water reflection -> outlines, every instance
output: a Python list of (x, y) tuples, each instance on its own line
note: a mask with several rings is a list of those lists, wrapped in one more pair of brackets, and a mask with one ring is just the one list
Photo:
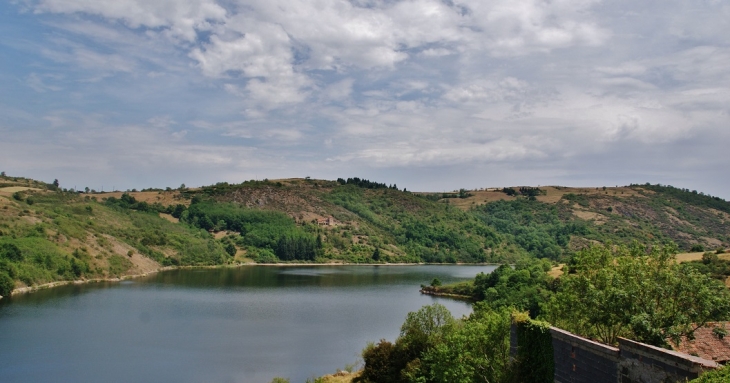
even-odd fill
[(462, 280), (495, 268), (487, 266), (339, 266), (271, 267), (254, 266), (228, 269), (170, 271), (131, 281), (66, 286), (0, 301), (0, 382), (52, 381), (57, 382), (168, 382), (269, 382), (276, 375), (292, 378), (291, 382), (302, 382), (308, 377), (330, 373), (354, 361), (366, 342), (395, 338), (407, 312), (437, 301), (444, 304), (458, 317), (471, 311), (468, 303), (423, 296), (417, 288), (437, 277), (445, 282)]

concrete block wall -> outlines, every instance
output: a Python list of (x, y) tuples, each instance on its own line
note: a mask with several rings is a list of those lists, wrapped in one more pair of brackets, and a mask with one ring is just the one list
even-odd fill
[(579, 337), (567, 331), (552, 327), (551, 332), (554, 351), (554, 361), (555, 369), (554, 378), (556, 383), (618, 383), (618, 365), (620, 361), (620, 349)]
[[(698, 377), (703, 371), (720, 367), (717, 363), (697, 357), (621, 338), (618, 348), (592, 341), (555, 327), (550, 327), (554, 352), (554, 383), (661, 383), (684, 382)], [(516, 355), (517, 347), (516, 327), (514, 323), (511, 330), (510, 349), (512, 355)]]
[(619, 364), (621, 383), (649, 383), (680, 382), (697, 378), (703, 371), (720, 367), (716, 362), (685, 354), (625, 339), (619, 338), (619, 347), (621, 354), (621, 360)]

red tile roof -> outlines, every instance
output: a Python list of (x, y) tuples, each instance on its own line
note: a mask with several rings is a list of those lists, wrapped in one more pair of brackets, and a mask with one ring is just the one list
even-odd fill
[[(697, 329), (694, 333), (695, 339), (690, 341), (683, 337), (678, 346), (669, 341), (670, 344), (674, 350), (706, 359), (715, 361), (719, 363), (727, 363), (730, 359), (730, 322), (711, 322), (706, 325), (708, 326)], [(728, 330), (728, 334), (721, 338), (713, 330), (717, 328)]]

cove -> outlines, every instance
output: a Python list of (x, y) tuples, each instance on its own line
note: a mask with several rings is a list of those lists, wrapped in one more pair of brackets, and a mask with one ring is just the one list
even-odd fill
[(138, 279), (121, 282), (66, 286), (0, 300), (0, 382), (238, 382), (269, 383), (274, 376), (290, 378), (292, 383), (333, 372), (355, 362), (368, 341), (394, 340), (408, 312), (436, 302), (444, 304), (456, 318), (471, 313), (470, 303), (419, 294), (419, 286), (437, 278), (446, 283), (470, 279), (480, 272), (490, 273), (496, 266), (417, 265), (413, 266), (354, 266), (246, 266), (241, 268), (173, 270)]

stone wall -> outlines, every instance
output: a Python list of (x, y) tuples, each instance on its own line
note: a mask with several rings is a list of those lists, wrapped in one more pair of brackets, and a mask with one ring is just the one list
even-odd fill
[(566, 383), (615, 383), (619, 382), (618, 377), (618, 365), (621, 358), (619, 349), (588, 340), (552, 326), (551, 333), (553, 341), (555, 370), (554, 375), (555, 382)]
[[(598, 343), (552, 326), (551, 332), (554, 355), (554, 383), (659, 383), (684, 382), (698, 377), (703, 371), (720, 367), (717, 363), (697, 357), (620, 338), (618, 348)], [(516, 326), (512, 325), (510, 347), (512, 355), (516, 355), (517, 343)]]

